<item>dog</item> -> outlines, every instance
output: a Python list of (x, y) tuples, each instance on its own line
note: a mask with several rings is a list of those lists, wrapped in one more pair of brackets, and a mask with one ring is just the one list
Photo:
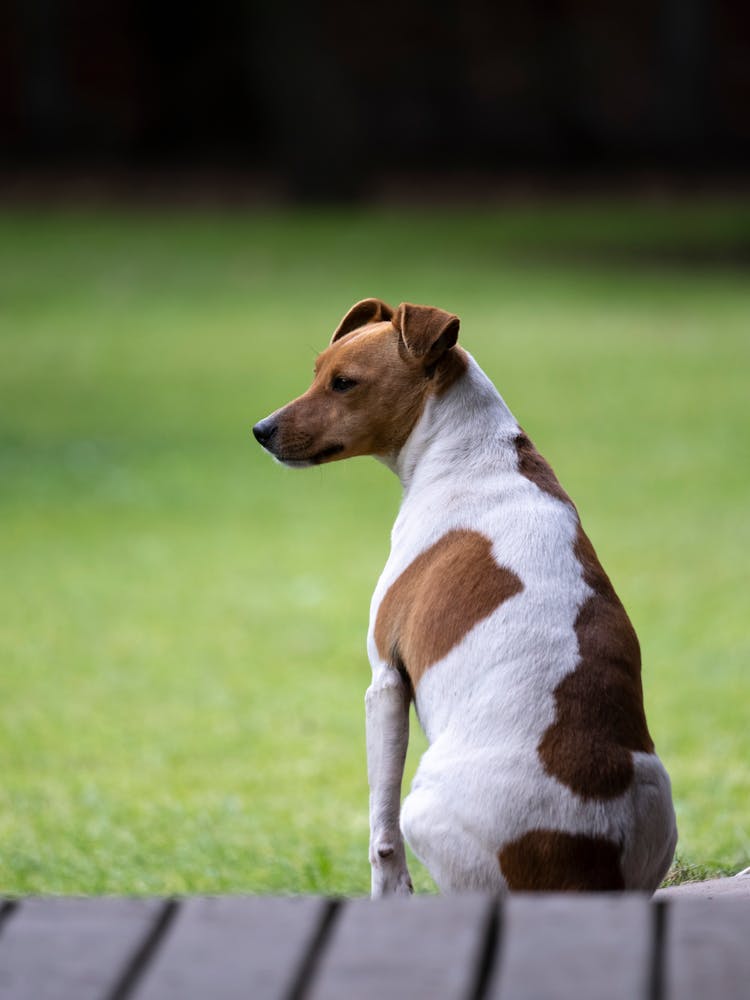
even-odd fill
[[(458, 344), (459, 318), (439, 308), (402, 303), (395, 309), (374, 297), (357, 303), (345, 315), (316, 363), (314, 379), (308, 391), (254, 426), (256, 440), (282, 464), (299, 468), (362, 455), (375, 455), (399, 476), (404, 495), (392, 532), (391, 552), (372, 598), (367, 645), (373, 679), (365, 695), (372, 897), (413, 892), (405, 855), (404, 838), (442, 891), (655, 891), (671, 864), (677, 837), (669, 776), (655, 752), (644, 714), (639, 643), (635, 631), (583, 528), (574, 504), (475, 360)], [(400, 801), (411, 701), (429, 742), (407, 797)]]

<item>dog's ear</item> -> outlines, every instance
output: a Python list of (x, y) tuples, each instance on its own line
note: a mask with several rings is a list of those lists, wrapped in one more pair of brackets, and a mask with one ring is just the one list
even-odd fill
[(368, 324), (390, 320), (393, 316), (393, 308), (378, 298), (368, 298), (355, 303), (343, 318), (332, 336), (331, 344), (352, 331)]
[(412, 355), (423, 360), (428, 368), (438, 362), (442, 356), (457, 343), (460, 321), (457, 316), (435, 307), (415, 305), (408, 303), (401, 303), (397, 308), (392, 320), (394, 327), (398, 330), (407, 349)]

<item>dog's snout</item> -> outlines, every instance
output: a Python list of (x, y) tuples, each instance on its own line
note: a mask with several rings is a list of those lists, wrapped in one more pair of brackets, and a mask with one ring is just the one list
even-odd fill
[(256, 439), (263, 447), (267, 447), (276, 433), (278, 425), (272, 418), (266, 418), (257, 423), (253, 428), (253, 433)]

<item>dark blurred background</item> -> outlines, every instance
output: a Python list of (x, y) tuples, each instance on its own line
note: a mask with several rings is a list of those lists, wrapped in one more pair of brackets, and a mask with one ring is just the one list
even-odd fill
[(476, 184), (519, 177), (540, 185), (571, 182), (618, 184), (629, 178), (660, 177), (668, 186), (694, 182), (743, 184), (750, 157), (750, 4), (741, 0), (589, 0), (532, 0), (510, 3), (468, 0), (454, 6), (419, 0), (299, 3), (216, 0), (202, 5), (162, 4), (143, 0), (2, 0), (0, 7), (0, 180), (6, 191), (89, 175), (117, 186), (182, 176), (218, 189), (260, 184), (294, 199), (347, 200), (448, 182), (470, 191)]

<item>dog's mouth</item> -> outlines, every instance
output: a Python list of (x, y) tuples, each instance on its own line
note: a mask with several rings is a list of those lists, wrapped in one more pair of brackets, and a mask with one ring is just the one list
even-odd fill
[(312, 464), (319, 464), (340, 453), (344, 450), (344, 445), (339, 443), (329, 446), (316, 453), (311, 459)]
[(344, 444), (337, 443), (326, 447), (310, 456), (304, 457), (299, 457), (292, 455), (275, 454), (271, 452), (279, 462), (289, 467), (296, 468), (302, 468), (320, 464), (332, 458), (336, 455), (344, 451)]

